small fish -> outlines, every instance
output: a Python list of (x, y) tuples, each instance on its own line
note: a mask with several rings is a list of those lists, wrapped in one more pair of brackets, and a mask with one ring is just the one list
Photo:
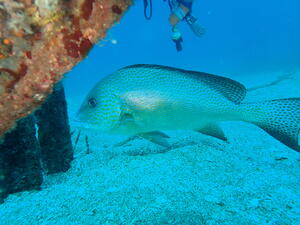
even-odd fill
[(228, 78), (210, 74), (157, 65), (145, 65), (141, 64), (125, 67), (115, 72), (98, 82), (85, 99), (78, 113), (78, 120), (95, 125), (99, 130), (117, 134), (124, 134), (130, 136), (139, 136), (163, 146), (168, 147), (168, 136), (160, 130), (194, 130), (223, 140), (227, 140), (218, 123), (222, 121), (245, 121), (255, 124), (283, 143), (296, 151), (300, 152), (300, 98), (291, 98), (251, 103), (242, 103), (246, 93), (246, 88), (241, 84)]

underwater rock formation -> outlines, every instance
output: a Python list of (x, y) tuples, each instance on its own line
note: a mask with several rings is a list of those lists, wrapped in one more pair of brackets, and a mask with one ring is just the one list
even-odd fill
[(0, 135), (13, 127), (15, 121), (29, 114), (45, 100), (48, 94), (52, 92), (53, 85), (61, 79), (64, 73), (68, 71), (75, 65), (84, 58), (90, 49), (99, 39), (104, 37), (107, 29), (120, 19), (132, 1), (130, 0), (70, 0), (64, 1), (54, 0), (50, 1), (40, 0), (20, 0), (16, 1), (8, 0), (0, 0)]
[(47, 99), (40, 109), (36, 111), (35, 116), (36, 114), (38, 129), (38, 137), (41, 150), (41, 155), (43, 164), (43, 168), (49, 173), (65, 172), (70, 168), (70, 164), (73, 158), (73, 149), (71, 140), (70, 129), (67, 111), (67, 102), (66, 104), (64, 89), (62, 84), (58, 83), (55, 87), (53, 92)]
[(52, 94), (50, 95), (40, 109), (36, 111), (34, 115), (31, 115), (18, 121), (16, 127), (13, 131), (5, 133), (3, 141), (0, 145), (0, 203), (8, 194), (21, 191), (35, 189), (39, 189), (43, 180), (42, 173), (54, 173), (67, 171), (70, 167), (71, 162), (73, 158), (73, 149), (71, 141), (71, 136), (64, 90), (62, 83), (58, 83), (55, 87)]
[(3, 142), (0, 147), (0, 178), (1, 176), (0, 185), (0, 203), (8, 194), (26, 190), (39, 189), (42, 182), (43, 181), (39, 147), (38, 142), (35, 135), (36, 131), (34, 125), (35, 124), (33, 116), (29, 116), (18, 121), (16, 127), (13, 131), (6, 134)]

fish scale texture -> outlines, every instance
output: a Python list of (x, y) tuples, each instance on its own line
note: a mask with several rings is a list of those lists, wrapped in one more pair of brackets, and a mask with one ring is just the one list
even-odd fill
[[(158, 130), (191, 129), (198, 129), (213, 121), (229, 120), (228, 118), (236, 119), (236, 106), (245, 94), (245, 88), (238, 83), (229, 79), (213, 75), (182, 70), (169, 67), (154, 65), (136, 65), (123, 68), (109, 75), (100, 81), (95, 86), (91, 91), (79, 111), (79, 120), (87, 122), (97, 125), (101, 130), (130, 135)], [(92, 107), (88, 104), (91, 99), (95, 99), (98, 103), (96, 107)], [(124, 117), (127, 121), (121, 121)]]
[(266, 102), (266, 108), (270, 109), (268, 113), (270, 113), (267, 121), (267, 130), (271, 130), (275, 127), (277, 128), (273, 135), (277, 138), (285, 143), (288, 142), (292, 147), (297, 148), (300, 152), (299, 141), (300, 119), (300, 98), (291, 98), (289, 99), (275, 100), (270, 102)]
[(126, 69), (142, 69), (142, 68), (146, 70), (147, 69), (153, 70), (159, 72), (162, 70), (167, 70), (165, 71), (181, 74), (185, 76), (189, 76), (195, 79), (205, 83), (209, 86), (217, 91), (221, 94), (222, 94), (230, 100), (237, 104), (241, 103), (241, 102), (245, 97), (247, 92), (245, 87), (241, 84), (240, 83), (228, 78), (214, 75), (206, 73), (186, 70), (164, 66), (158, 65), (136, 64), (138, 65), (134, 65), (123, 68)]
[[(121, 134), (132, 135), (161, 130), (200, 130), (213, 123), (236, 120), (250, 122), (262, 128), (275, 138), (297, 151), (300, 150), (298, 138), (299, 134), (300, 114), (298, 98), (282, 99), (264, 102), (240, 104), (246, 93), (245, 87), (237, 82), (230, 79), (215, 75), (156, 65), (137, 64), (123, 68), (113, 73), (102, 80), (93, 88), (80, 110), (80, 117), (82, 121), (95, 124), (103, 131)], [(88, 99), (96, 99), (100, 103), (95, 107), (88, 107)], [(215, 131), (204, 132), (202, 133), (214, 135)]]
[[(194, 76), (191, 72), (178, 69), (174, 69), (169, 67), (162, 67), (150, 65), (136, 65), (134, 66), (121, 69), (107, 77), (104, 80), (100, 81), (95, 90), (99, 92), (103, 91), (107, 93), (110, 92), (105, 90), (113, 90), (116, 95), (121, 94), (127, 91), (135, 91), (139, 90), (143, 91), (147, 91), (159, 94), (160, 93), (167, 93), (165, 97), (168, 97), (172, 101), (183, 101), (188, 104), (199, 104), (199, 102), (206, 104), (212, 103), (213, 104), (223, 105), (232, 104), (227, 100), (230, 100), (229, 95), (235, 96), (235, 93), (228, 94), (234, 89), (223, 87), (226, 83), (228, 87), (240, 87), (237, 82), (218, 76), (199, 73), (200, 76)], [(235, 88), (234, 91), (239, 92), (240, 88)], [(240, 97), (237, 97), (236, 102), (240, 99)]]
[(254, 123), (262, 128), (274, 137), (287, 145), (295, 150), (300, 151), (299, 141), (300, 121), (300, 98), (289, 98), (285, 99), (280, 99), (262, 102), (246, 104), (242, 106), (243, 110), (247, 112), (251, 112), (251, 114), (247, 116), (246, 120)]

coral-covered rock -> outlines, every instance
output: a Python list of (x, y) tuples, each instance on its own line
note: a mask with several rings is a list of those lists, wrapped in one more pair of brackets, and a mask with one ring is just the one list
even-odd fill
[(39, 189), (43, 180), (42, 174), (49, 173), (65, 172), (70, 168), (73, 157), (73, 149), (71, 141), (70, 127), (68, 121), (67, 106), (65, 98), (64, 89), (62, 83), (58, 83), (51, 94), (35, 114), (22, 119), (18, 120), (16, 128), (12, 131), (6, 133), (2, 143), (0, 143), (0, 204), (8, 194), (16, 192), (34, 189)]
[(62, 78), (64, 73), (68, 71), (75, 65), (84, 58), (94, 43), (105, 36), (105, 32), (117, 21), (118, 21), (131, 3), (131, 0), (74, 0), (62, 1), (54, 0), (50, 1), (34, 0), (22, 0), (16, 1), (4, 0), (0, 0), (0, 135), (12, 128), (16, 120), (29, 114), (43, 102), (48, 94), (52, 92), (53, 85)]

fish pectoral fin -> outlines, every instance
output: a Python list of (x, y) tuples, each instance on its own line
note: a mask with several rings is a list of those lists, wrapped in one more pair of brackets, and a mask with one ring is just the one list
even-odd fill
[(122, 112), (120, 119), (121, 122), (124, 123), (132, 123), (134, 120), (133, 115), (127, 112), (123, 113)]
[(224, 141), (227, 141), (227, 138), (225, 136), (223, 131), (217, 124), (213, 123), (210, 123), (208, 124), (204, 127), (200, 129), (196, 130), (196, 131), (201, 133), (207, 135), (214, 137), (215, 137)]
[(145, 139), (149, 140), (149, 141), (162, 146), (168, 148), (171, 146), (167, 140), (165, 139), (170, 138), (169, 136), (161, 132), (157, 131), (152, 131), (154, 132), (151, 132), (141, 133), (137, 135)]
[(125, 140), (117, 143), (112, 146), (114, 147), (120, 147), (125, 145), (134, 140), (138, 138), (138, 136), (131, 136), (129, 137)]

